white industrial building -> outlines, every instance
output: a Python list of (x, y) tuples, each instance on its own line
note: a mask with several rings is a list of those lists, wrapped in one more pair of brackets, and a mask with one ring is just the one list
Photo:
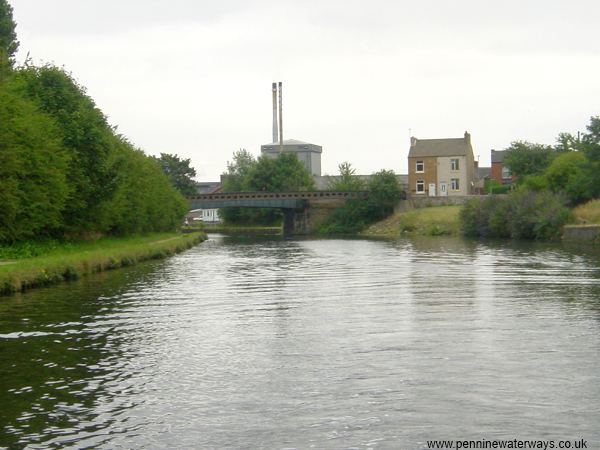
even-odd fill
[(297, 157), (299, 161), (303, 163), (307, 170), (314, 176), (321, 176), (321, 158), (322, 148), (321, 146), (293, 139), (284, 140), (282, 146), (277, 142), (266, 144), (261, 146), (261, 154), (276, 158), (281, 153), (294, 153)]

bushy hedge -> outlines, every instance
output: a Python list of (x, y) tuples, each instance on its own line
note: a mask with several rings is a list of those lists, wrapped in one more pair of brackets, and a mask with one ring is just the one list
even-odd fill
[(186, 201), (170, 184), (157, 162), (130, 144), (109, 125), (105, 117), (85, 91), (69, 74), (54, 66), (35, 67), (27, 66), (6, 71), (0, 82), (0, 243), (14, 243), (33, 239), (75, 237), (103, 234), (126, 234), (143, 232), (172, 230), (180, 224), (187, 209)]
[(491, 196), (482, 200), (478, 199), (471, 200), (464, 205), (460, 213), (461, 226), (464, 235), (484, 237), (524, 239), (554, 239), (560, 237), (561, 227), (571, 219), (571, 213), (566, 206), (566, 200), (563, 196), (547, 191), (533, 191), (525, 189), (521, 189), (503, 197)]

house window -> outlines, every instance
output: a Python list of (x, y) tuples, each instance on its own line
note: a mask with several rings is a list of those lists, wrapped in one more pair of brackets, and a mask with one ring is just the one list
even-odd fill
[(512, 173), (509, 167), (502, 166), (502, 178), (505, 179), (510, 179), (512, 175)]
[(423, 180), (417, 180), (416, 185), (416, 192), (417, 194), (426, 192), (425, 191), (424, 187), (425, 185), (425, 184)]
[(457, 178), (452, 178), (451, 181), (451, 189), (452, 191), (456, 191), (460, 190), (459, 183), (459, 179)]
[(416, 161), (416, 172), (419, 173), (423, 173), (424, 171), (424, 161)]
[(451, 166), (451, 170), (454, 171), (458, 171), (459, 169), (459, 159), (452, 159), (450, 160)]

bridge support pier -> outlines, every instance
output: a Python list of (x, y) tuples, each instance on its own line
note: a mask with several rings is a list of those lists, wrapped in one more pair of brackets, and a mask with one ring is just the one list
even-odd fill
[(307, 208), (303, 209), (283, 209), (283, 232), (284, 236), (309, 234), (311, 232), (308, 220), (309, 213)]
[(335, 204), (321, 205), (313, 203), (302, 209), (283, 209), (284, 220), (283, 223), (283, 235), (306, 235), (316, 233), (323, 222), (339, 204)]

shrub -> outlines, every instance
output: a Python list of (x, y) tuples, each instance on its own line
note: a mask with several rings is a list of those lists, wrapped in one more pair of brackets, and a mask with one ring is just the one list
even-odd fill
[(375, 221), (382, 219), (393, 213), (394, 206), (401, 197), (402, 191), (400, 186), (393, 171), (386, 170), (382, 170), (373, 175), (367, 186), (369, 193), (368, 199), (364, 200), (355, 199), (347, 201), (344, 206), (333, 211), (324, 223), (320, 227), (319, 232), (323, 234), (351, 234), (359, 232)]
[(507, 193), (510, 189), (512, 185), (504, 185), (495, 180), (491, 178), (487, 178), (484, 183), (484, 192), (487, 194), (502, 194)]
[(462, 231), (464, 235), (486, 237), (524, 239), (553, 239), (560, 236), (561, 227), (571, 219), (571, 213), (565, 205), (567, 200), (561, 195), (555, 194), (549, 191), (533, 191), (525, 189), (521, 189), (504, 198), (490, 197), (484, 200), (472, 200), (463, 206), (460, 215)]

